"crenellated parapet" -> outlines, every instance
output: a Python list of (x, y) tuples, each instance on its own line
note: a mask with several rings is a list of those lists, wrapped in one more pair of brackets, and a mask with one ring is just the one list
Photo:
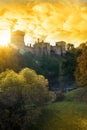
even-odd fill
[(24, 52), (29, 52), (37, 56), (41, 56), (39, 57), (44, 56), (53, 56), (51, 55), (56, 56), (60, 56), (65, 54), (66, 52), (66, 42), (62, 41), (56, 42), (56, 45), (55, 46), (51, 46), (50, 43), (46, 42), (42, 41), (44, 40), (41, 41), (38, 39), (33, 46), (33, 48), (30, 43), (30, 46), (25, 45), (24, 41), (24, 37), (25, 33), (21, 31), (16, 31), (12, 33), (11, 42), (11, 44), (14, 48), (14, 46), (18, 49), (23, 51)]
[(66, 48), (65, 50), (66, 46), (66, 43), (64, 41), (56, 42), (56, 45), (55, 46), (51, 46), (50, 43), (49, 43), (42, 41), (40, 42), (38, 39), (38, 43), (37, 41), (34, 45), (34, 53), (38, 56), (42, 56), (44, 55), (48, 56), (53, 55), (57, 56), (64, 55), (66, 52)]
[(44, 55), (49, 56), (50, 54), (50, 43), (49, 43), (42, 41), (40, 42), (36, 42), (33, 47), (34, 47), (34, 54), (36, 54), (38, 56), (43, 56)]

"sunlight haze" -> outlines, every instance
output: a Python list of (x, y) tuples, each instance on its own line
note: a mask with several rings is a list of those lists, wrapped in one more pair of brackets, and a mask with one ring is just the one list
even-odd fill
[(10, 34), (10, 30), (0, 30), (0, 46), (8, 46), (8, 45), (10, 42), (10, 36), (11, 38)]
[[(55, 41), (65, 41), (68, 43), (74, 43), (75, 47), (79, 45), (79, 43), (87, 41), (87, 30), (86, 26), (87, 22), (87, 4), (86, 0), (69, 0), (71, 1), (65, 0), (61, 0), (63, 1), (57, 0), (47, 0), (49, 1), (41, 0), (12, 0), (1, 0), (0, 3), (0, 25), (2, 28), (3, 31), (4, 26), (5, 27), (9, 30), (9, 29), (12, 31), (16, 30), (20, 30), (24, 31), (27, 36), (25, 39), (26, 43), (30, 41), (33, 43), (35, 41), (39, 38), (42, 40), (44, 40), (49, 42), (53, 45)], [(4, 36), (2, 32), (2, 35), (0, 32), (0, 37), (1, 41)]]

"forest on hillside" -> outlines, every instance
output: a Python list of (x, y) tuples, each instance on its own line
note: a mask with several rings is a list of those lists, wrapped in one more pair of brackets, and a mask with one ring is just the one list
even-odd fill
[[(68, 89), (69, 87), (73, 89), (79, 87), (87, 87), (87, 48), (86, 43), (83, 43), (77, 48), (72, 47), (68, 48), (66, 53), (65, 55), (56, 57), (54, 56), (51, 57), (49, 56), (38, 57), (28, 52), (22, 54), (17, 50), (10, 47), (3, 48), (0, 48), (0, 117), (1, 115), (0, 122), (0, 130), (27, 130), (32, 128), (37, 122), (42, 112), (42, 108), (47, 104), (54, 101), (59, 100), (59, 99), (62, 94), (62, 92), (65, 92), (67, 87)], [(58, 92), (60, 92), (61, 90), (61, 94), (59, 97)], [(57, 91), (57, 93), (56, 92), (53, 91)]]

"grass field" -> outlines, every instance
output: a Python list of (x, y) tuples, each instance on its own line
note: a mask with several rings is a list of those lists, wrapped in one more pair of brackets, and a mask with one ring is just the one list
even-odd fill
[(67, 101), (69, 101), (82, 102), (87, 103), (87, 87), (81, 87), (83, 88), (79, 88), (74, 90), (67, 93), (65, 93), (65, 97)]
[(49, 105), (45, 108), (44, 112), (40, 119), (38, 126), (38, 128), (36, 129), (41, 130), (87, 130), (87, 105), (82, 103), (68, 102), (65, 101), (65, 102), (54, 103)]
[(49, 106), (46, 106), (43, 112), (43, 116), (42, 114), (38, 124), (37, 128), (34, 129), (37, 130), (87, 130), (87, 106), (86, 102), (84, 103), (85, 102), (81, 102), (73, 101), (72, 98), (77, 95), (75, 94), (80, 91), (79, 89), (68, 93), (65, 95), (66, 97), (65, 101), (53, 103), (48, 105)]

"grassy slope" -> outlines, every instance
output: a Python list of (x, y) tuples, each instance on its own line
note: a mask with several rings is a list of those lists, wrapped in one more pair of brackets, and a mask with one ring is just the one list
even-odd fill
[(87, 105), (85, 104), (78, 103), (72, 102), (59, 102), (61, 103), (56, 103), (48, 105), (45, 109), (45, 110), (41, 118), (40, 119), (38, 126), (39, 126), (38, 130), (87, 130)]
[(52, 103), (54, 104), (49, 104), (45, 109), (42, 116), (41, 116), (38, 126), (38, 128), (36, 129), (41, 130), (87, 130), (87, 104), (82, 102), (77, 102), (80, 96), (82, 100), (84, 100), (84, 96), (87, 96), (87, 94), (85, 94), (85, 92), (83, 88), (82, 88), (80, 89), (79, 89), (69, 92), (64, 96), (66, 96), (66, 100), (62, 102)]
[(83, 88), (79, 88), (69, 92), (65, 94), (65, 96), (66, 100), (71, 101), (77, 101), (75, 102), (79, 101), (77, 102), (83, 102), (87, 103), (87, 87), (81, 87)]

